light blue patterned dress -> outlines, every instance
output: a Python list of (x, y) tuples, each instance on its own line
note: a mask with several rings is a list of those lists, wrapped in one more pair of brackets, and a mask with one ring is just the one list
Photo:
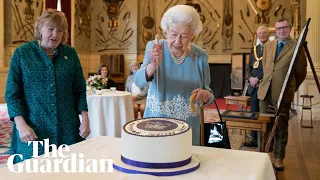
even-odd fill
[[(80, 121), (78, 114), (82, 111), (88, 111), (86, 99), (86, 86), (80, 62), (75, 50), (71, 47), (65, 44), (59, 46), (52, 60), (40, 48), (36, 41), (32, 41), (24, 44), (16, 49), (12, 57), (7, 81), (5, 98), (7, 103), (9, 115), (12, 121), (15, 116), (23, 116), (27, 124), (33, 129), (40, 140), (49, 138), (51, 144), (59, 145), (64, 144), (70, 145), (84, 140), (79, 134)], [(23, 154), (23, 160), (31, 158), (33, 152), (32, 145), (28, 145), (20, 140), (16, 126), (14, 123), (12, 131), (11, 147), (10, 154)], [(17, 163), (22, 160), (16, 156), (13, 163)], [(43, 146), (39, 145), (39, 154), (43, 153)]]
[[(182, 64), (176, 64), (172, 58), (165, 40), (159, 40), (163, 45), (163, 58), (158, 70), (159, 77), (157, 78), (155, 73), (150, 85), (148, 95), (144, 117), (166, 117), (186, 120), (192, 128), (192, 141), (193, 145), (200, 145), (200, 117), (198, 104), (196, 107), (196, 113), (191, 112), (189, 99), (192, 91), (195, 89), (200, 88), (208, 90), (211, 92), (211, 99), (206, 105), (212, 104), (214, 97), (210, 88), (210, 72), (208, 62), (208, 56), (205, 50), (193, 44), (191, 45), (192, 49), (189, 55)], [(150, 61), (149, 52), (154, 42), (149, 42), (146, 47), (144, 62), (140, 69), (134, 73), (133, 78), (135, 83), (138, 87), (142, 87), (147, 83), (146, 76), (146, 68)], [(158, 81), (158, 94), (157, 91), (157, 79)]]

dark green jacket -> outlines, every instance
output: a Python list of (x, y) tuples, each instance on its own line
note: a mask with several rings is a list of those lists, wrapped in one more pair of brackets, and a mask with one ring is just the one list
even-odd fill
[[(23, 116), (27, 124), (33, 128), (40, 141), (49, 137), (50, 143), (58, 146), (62, 144), (70, 145), (83, 140), (79, 134), (80, 123), (78, 114), (82, 111), (87, 111), (86, 92), (86, 86), (80, 62), (75, 50), (71, 47), (65, 44), (59, 46), (52, 60), (46, 54), (39, 46), (35, 40), (24, 44), (16, 49), (12, 57), (7, 81), (5, 97), (7, 103), (9, 115), (12, 121), (15, 116)], [(20, 141), (19, 134), (14, 123), (13, 127), (11, 145), (11, 154), (22, 154), (24, 160), (32, 157), (32, 145), (28, 146), (27, 144)], [(16, 157), (14, 163), (22, 161)], [(39, 147), (39, 152), (43, 152), (43, 147)]]

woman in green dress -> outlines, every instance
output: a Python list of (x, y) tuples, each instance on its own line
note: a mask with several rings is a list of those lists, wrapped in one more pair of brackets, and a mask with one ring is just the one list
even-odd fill
[[(87, 103), (86, 100), (86, 85), (78, 55), (74, 49), (66, 44), (68, 37), (68, 26), (66, 17), (62, 12), (52, 9), (48, 9), (42, 13), (35, 24), (35, 40), (24, 44), (17, 48), (12, 57), (7, 81), (5, 97), (7, 103), (10, 119), (14, 122), (13, 127), (10, 154), (21, 154), (23, 158), (16, 156), (12, 163), (17, 163), (32, 157), (33, 153), (33, 144), (28, 145), (28, 141), (41, 141), (45, 139), (49, 139), (49, 143), (58, 146), (65, 144), (70, 145), (84, 140), (90, 133)], [(43, 154), (44, 147), (39, 145), (38, 154)], [(82, 123), (79, 119), (79, 114), (82, 114)]]

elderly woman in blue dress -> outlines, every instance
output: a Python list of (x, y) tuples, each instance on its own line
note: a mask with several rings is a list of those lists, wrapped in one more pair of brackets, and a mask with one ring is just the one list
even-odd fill
[[(132, 79), (133, 75), (129, 75), (126, 82), (126, 91), (130, 92), (132, 95), (133, 106), (134, 112), (134, 116), (136, 120), (138, 117), (138, 112), (140, 112), (140, 114), (143, 118), (145, 107), (145, 103), (148, 92), (149, 87), (149, 83), (147, 83), (144, 87), (140, 88), (136, 86)], [(140, 69), (140, 63), (137, 61), (131, 61), (129, 65), (130, 67), (130, 71), (132, 74)]]
[[(66, 44), (68, 37), (68, 26), (66, 17), (62, 12), (52, 9), (47, 9), (37, 20), (35, 26), (35, 40), (29, 42), (22, 45), (16, 49), (12, 57), (7, 82), (5, 96), (8, 108), (8, 112), (11, 120), (14, 121), (12, 134), (10, 154), (21, 154), (23, 158), (15, 157), (12, 163), (17, 163), (32, 157), (33, 153), (33, 144), (28, 145), (28, 141), (49, 139), (49, 143), (58, 146), (65, 144), (70, 145), (84, 140), (90, 133), (87, 103), (86, 100), (86, 85), (79, 59), (75, 50)], [(39, 156), (44, 152), (44, 147), (39, 145)], [(82, 114), (82, 123), (79, 119), (79, 114)]]
[(194, 36), (199, 34), (202, 30), (202, 23), (198, 13), (193, 7), (185, 5), (178, 5), (169, 9), (164, 14), (161, 21), (161, 28), (167, 34), (167, 39), (161, 39), (158, 44), (154, 41), (147, 43), (144, 60), (142, 67), (135, 73), (133, 78), (135, 83), (138, 87), (143, 87), (147, 82), (151, 81), (144, 117), (164, 117), (181, 119), (187, 121), (192, 128), (192, 141), (193, 145), (200, 145), (200, 121), (199, 106), (196, 105), (196, 111), (192, 112), (190, 108), (190, 94), (197, 93), (195, 100), (197, 102), (201, 101), (208, 105), (212, 103), (214, 99), (213, 93), (209, 86), (210, 82), (210, 74), (208, 62), (208, 56), (205, 50), (191, 43)]

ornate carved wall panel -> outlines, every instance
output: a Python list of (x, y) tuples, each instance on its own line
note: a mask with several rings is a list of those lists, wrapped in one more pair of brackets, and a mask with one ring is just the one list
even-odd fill
[(34, 35), (34, 23), (41, 14), (44, 7), (44, 0), (6, 0), (5, 3), (5, 40), (5, 44), (17, 44), (29, 41), (33, 39)]
[(178, 4), (188, 4), (193, 6), (199, 11), (201, 19), (203, 20), (203, 30), (199, 36), (193, 42), (206, 49), (209, 54), (243, 53), (248, 53), (253, 44), (256, 29), (261, 25), (265, 25), (269, 27), (274, 27), (275, 21), (282, 17), (289, 19), (291, 24), (295, 22), (295, 18), (292, 16), (296, 10), (293, 5), (300, 0), (151, 0), (140, 0), (140, 11), (139, 18), (141, 23), (139, 25), (138, 42), (140, 51), (143, 51), (147, 42), (154, 39), (154, 35), (158, 34), (165, 38), (165, 32), (162, 32), (160, 26), (161, 17), (166, 10), (171, 7)]
[(92, 19), (91, 48), (93, 51), (97, 51), (118, 50), (123, 50), (128, 51), (136, 48), (136, 40), (137, 18), (136, 16), (137, 12), (137, 2), (133, 0), (95, 0), (93, 6)]

